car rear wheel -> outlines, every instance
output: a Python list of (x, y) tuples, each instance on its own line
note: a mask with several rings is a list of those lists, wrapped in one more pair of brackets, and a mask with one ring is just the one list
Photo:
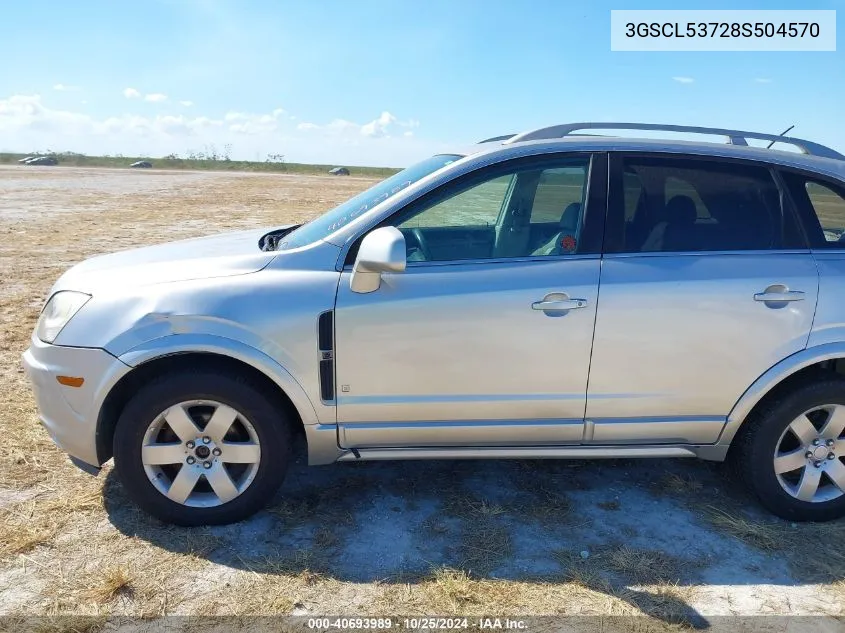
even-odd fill
[(845, 516), (845, 380), (833, 376), (802, 385), (791, 392), (768, 403), (756, 412), (738, 439), (732, 457), (736, 466), (749, 488), (766, 508), (782, 518), (797, 521), (827, 521)]
[(114, 441), (114, 455), (117, 473), (129, 496), (142, 508), (163, 521), (185, 526), (230, 523), (246, 518), (263, 507), (282, 483), (290, 456), (289, 422), (282, 407), (255, 385), (224, 373), (205, 371), (162, 376), (139, 390), (125, 408), (117, 424)]

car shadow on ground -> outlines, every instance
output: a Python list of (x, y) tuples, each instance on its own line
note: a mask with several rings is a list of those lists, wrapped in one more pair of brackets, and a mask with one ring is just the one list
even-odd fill
[(543, 582), (579, 582), (582, 586), (622, 598), (649, 615), (696, 628), (707, 628), (707, 621), (679, 591), (660, 591), (660, 587), (679, 588), (709, 585), (765, 585), (786, 587), (845, 578), (845, 557), (823, 570), (791, 563), (805, 555), (801, 549), (844, 538), (843, 523), (799, 525), (775, 519), (761, 510), (732, 481), (723, 465), (691, 460), (361, 462), (309, 468), (300, 450), (281, 491), (265, 511), (235, 525), (190, 529), (167, 526), (135, 509), (111, 471), (104, 490), (106, 508), (113, 525), (124, 534), (144, 539), (170, 551), (191, 553), (221, 565), (263, 573), (299, 574), (308, 571), (346, 582), (415, 583), (431, 576), (433, 569), (463, 570), (475, 578)]

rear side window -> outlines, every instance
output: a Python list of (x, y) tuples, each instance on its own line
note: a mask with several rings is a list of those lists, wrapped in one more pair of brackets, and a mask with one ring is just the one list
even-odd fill
[(625, 172), (623, 178), (625, 221), (629, 223), (634, 221), (637, 210), (640, 206), (643, 199), (643, 187), (639, 177), (635, 172)]
[(621, 252), (693, 252), (763, 250), (785, 248), (784, 214), (779, 190), (767, 168), (742, 164), (690, 159), (679, 157), (644, 158), (632, 156), (623, 158), (622, 199), (625, 222)]
[(797, 205), (802, 209), (807, 227), (812, 248), (845, 249), (845, 187), (840, 187), (834, 184), (819, 181), (803, 175), (794, 173), (784, 173), (784, 178)]

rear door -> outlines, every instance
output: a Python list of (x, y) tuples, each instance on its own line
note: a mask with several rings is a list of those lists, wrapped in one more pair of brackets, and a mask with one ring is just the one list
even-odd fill
[(807, 345), (818, 294), (817, 268), (797, 225), (795, 215), (769, 167), (746, 162), (667, 155), (650, 156), (631, 154), (611, 157), (611, 194), (586, 413), (593, 443), (710, 443), (716, 441), (730, 410), (745, 390), (767, 369)]
[(820, 278), (819, 300), (808, 346), (841, 342), (845, 336), (845, 310), (842, 305), (845, 294), (845, 183), (834, 179), (810, 173), (784, 169), (781, 174), (799, 211), (818, 267)]

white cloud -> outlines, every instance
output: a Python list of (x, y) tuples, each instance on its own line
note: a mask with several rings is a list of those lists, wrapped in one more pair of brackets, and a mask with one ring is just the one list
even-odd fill
[(67, 85), (60, 83), (58, 83), (53, 86), (54, 91), (65, 92), (78, 91), (82, 89), (79, 86)]
[(124, 97), (128, 99), (140, 98), (141, 94), (139, 91), (133, 88), (125, 88), (123, 92)]
[(396, 117), (387, 111), (384, 111), (378, 118), (362, 126), (359, 132), (364, 136), (375, 138), (380, 137), (387, 136), (389, 126), (396, 121)]
[(189, 107), (193, 106), (193, 102), (189, 100), (183, 100), (178, 102), (185, 107)]
[[(328, 123), (323, 125), (308, 122), (304, 122), (297, 125), (297, 129), (311, 133), (318, 132), (328, 137), (346, 138), (351, 143), (355, 137), (363, 137), (371, 139), (391, 138), (391, 132), (395, 126), (408, 129), (419, 127), (419, 121), (415, 119), (410, 119), (406, 121), (401, 121), (389, 111), (383, 111), (379, 117), (365, 124), (360, 124), (344, 119), (335, 119)], [(410, 137), (414, 134), (403, 133), (402, 136)]]
[(671, 78), (678, 83), (686, 84), (690, 84), (694, 82), (695, 81), (693, 78), (684, 76), (675, 76)]
[[(26, 152), (50, 147), (58, 151), (75, 151), (91, 154), (111, 154), (163, 156), (174, 152), (183, 155), (192, 150), (201, 150), (209, 144), (219, 148), (231, 144), (233, 158), (252, 159), (272, 153), (284, 153), (290, 161), (301, 162), (402, 166), (448, 149), (446, 145), (417, 138), (409, 121), (399, 122), (391, 113), (384, 113), (375, 120), (363, 125), (339, 117), (325, 124), (291, 122), (287, 112), (280, 108), (265, 112), (231, 111), (217, 117), (182, 114), (155, 115), (127, 114), (105, 117), (91, 115), (80, 105), (75, 111), (52, 108), (40, 95), (15, 95), (0, 99), (0, 138), (8, 149)], [(364, 128), (382, 136), (366, 135)]]
[(152, 93), (144, 95), (144, 100), (148, 102), (163, 102), (168, 99), (167, 95), (160, 93)]
[(283, 118), (286, 111), (280, 108), (276, 108), (269, 114), (259, 114), (243, 112), (230, 111), (224, 115), (224, 120), (228, 125), (228, 129), (233, 132), (239, 134), (266, 134), (276, 131), (279, 127), (279, 119)]
[(359, 127), (356, 123), (342, 119), (335, 119), (325, 126), (325, 129), (337, 132), (358, 131)]
[(754, 82), (762, 84), (765, 84), (772, 83), (772, 80), (769, 78), (756, 78), (755, 77)]

